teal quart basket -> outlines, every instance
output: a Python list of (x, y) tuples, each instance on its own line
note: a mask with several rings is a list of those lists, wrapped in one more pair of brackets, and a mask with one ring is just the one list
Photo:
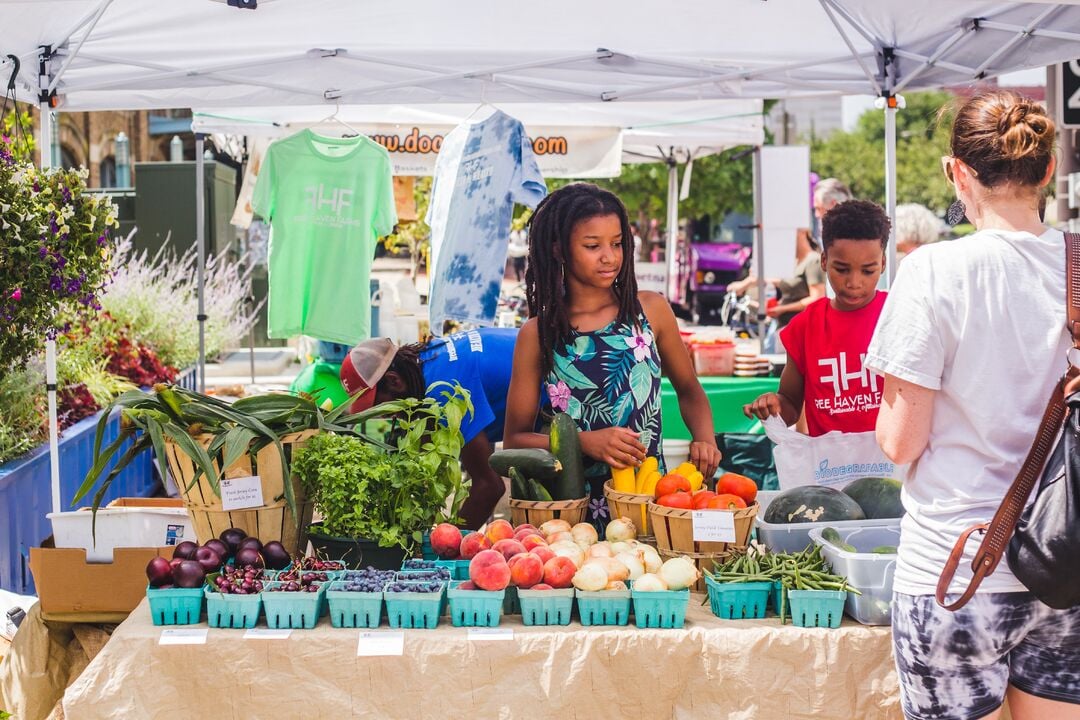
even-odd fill
[(517, 592), (523, 624), (528, 626), (539, 625), (569, 625), (571, 620), (574, 597), (574, 588), (540, 590), (518, 589)]
[(636, 626), (640, 628), (660, 628), (667, 629), (682, 628), (684, 624), (690, 595), (689, 589), (674, 591), (639, 591), (631, 585), (631, 595)]
[(816, 627), (825, 628), (838, 628), (841, 623), (847, 596), (847, 591), (819, 590), (788, 590), (788, 612), (795, 626), (810, 628)]
[(712, 613), (722, 619), (759, 619), (765, 617), (770, 595), (773, 589), (773, 582), (750, 582), (720, 583), (706, 575), (706, 584)]
[(439, 592), (418, 592), (414, 591), (392, 592), (384, 589), (383, 596), (388, 622), (391, 628), (403, 628), (432, 629), (436, 627), (441, 616), (446, 588), (445, 582)]
[(448, 591), (450, 616), (452, 624), (456, 627), (494, 627), (499, 625), (503, 611), (506, 591), (462, 590), (458, 587), (461, 583), (453, 582)]
[(383, 612), (383, 592), (359, 592), (344, 590), (348, 583), (344, 581), (334, 581), (329, 584), (326, 590), (326, 599), (331, 623), (334, 628), (376, 628), (380, 625)]
[(203, 605), (203, 587), (193, 588), (179, 588), (159, 589), (148, 586), (146, 592), (149, 604), (153, 624), (158, 626), (165, 625), (182, 625), (195, 624), (200, 622)]
[(595, 592), (576, 590), (575, 595), (581, 624), (585, 626), (604, 625), (628, 625), (631, 607), (631, 590), (607, 590)]
[(323, 583), (317, 592), (288, 592), (274, 591), (273, 588), (282, 586), (280, 582), (273, 581), (265, 583), (262, 594), (264, 614), (268, 628), (281, 629), (311, 629), (315, 627), (323, 611), (326, 588), (330, 583)]

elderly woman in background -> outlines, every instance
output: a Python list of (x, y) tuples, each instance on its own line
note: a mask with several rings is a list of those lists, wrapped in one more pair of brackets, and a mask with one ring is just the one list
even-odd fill
[(941, 219), (925, 206), (919, 204), (911, 203), (896, 206), (896, 236), (898, 260), (909, 254), (919, 247), (939, 240), (942, 224)]

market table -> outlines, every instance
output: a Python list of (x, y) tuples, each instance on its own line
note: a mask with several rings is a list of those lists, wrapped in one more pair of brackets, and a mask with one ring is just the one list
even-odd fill
[(737, 720), (785, 718), (901, 719), (889, 627), (864, 627), (848, 620), (837, 630), (781, 627), (777, 619), (723, 621), (699, 605), (702, 596), (692, 596), (685, 628), (678, 630), (640, 630), (633, 627), (583, 627), (575, 621), (567, 627), (525, 627), (518, 617), (504, 617), (500, 627), (514, 630), (511, 640), (470, 640), (468, 631), (443, 621), (435, 630), (405, 630), (401, 657), (357, 657), (361, 630), (333, 629), (325, 616), (314, 630), (294, 630), (287, 639), (244, 639), (244, 630), (209, 629), (205, 645), (159, 645), (163, 628), (152, 626), (146, 600), (114, 632), (110, 641), (66, 692), (63, 705), (68, 720), (111, 717), (176, 718), (327, 718), (331, 717), (444, 718), (678, 718), (723, 717)]
[[(714, 428), (716, 433), (763, 433), (759, 420), (746, 418), (742, 411), (743, 406), (751, 402), (763, 393), (778, 391), (780, 378), (765, 377), (741, 378), (737, 377), (703, 376), (698, 378), (704, 389), (713, 412)], [(662, 378), (662, 417), (664, 437), (674, 439), (690, 439), (690, 435), (680, 415), (677, 396), (668, 378)]]

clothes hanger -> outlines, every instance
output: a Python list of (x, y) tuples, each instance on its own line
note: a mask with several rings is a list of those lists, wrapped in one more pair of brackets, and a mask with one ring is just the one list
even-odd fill
[(481, 111), (486, 109), (490, 110), (485, 119), (496, 112), (498, 112), (498, 108), (488, 103), (486, 98), (487, 84), (487, 80), (482, 80), (481, 91), (481, 101), (471, 113), (467, 116), (463, 122), (467, 123), (473, 120)]
[(340, 102), (336, 102), (334, 111), (330, 115), (316, 123), (316, 127), (328, 123), (333, 122), (345, 128), (349, 133), (342, 135), (342, 138), (359, 137), (361, 133), (338, 116), (340, 111)]

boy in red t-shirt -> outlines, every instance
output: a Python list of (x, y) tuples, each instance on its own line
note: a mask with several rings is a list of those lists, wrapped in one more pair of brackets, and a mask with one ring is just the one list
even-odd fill
[(762, 419), (778, 414), (789, 426), (797, 422), (804, 405), (808, 434), (817, 436), (836, 430), (855, 433), (874, 430), (882, 392), (882, 379), (864, 366), (864, 358), (887, 294), (876, 289), (885, 261), (885, 252), (891, 223), (881, 207), (872, 202), (853, 200), (837, 205), (822, 218), (822, 266), (836, 297), (818, 299), (796, 316), (779, 334), (788, 356), (777, 393), (765, 393), (744, 408), (744, 414)]

